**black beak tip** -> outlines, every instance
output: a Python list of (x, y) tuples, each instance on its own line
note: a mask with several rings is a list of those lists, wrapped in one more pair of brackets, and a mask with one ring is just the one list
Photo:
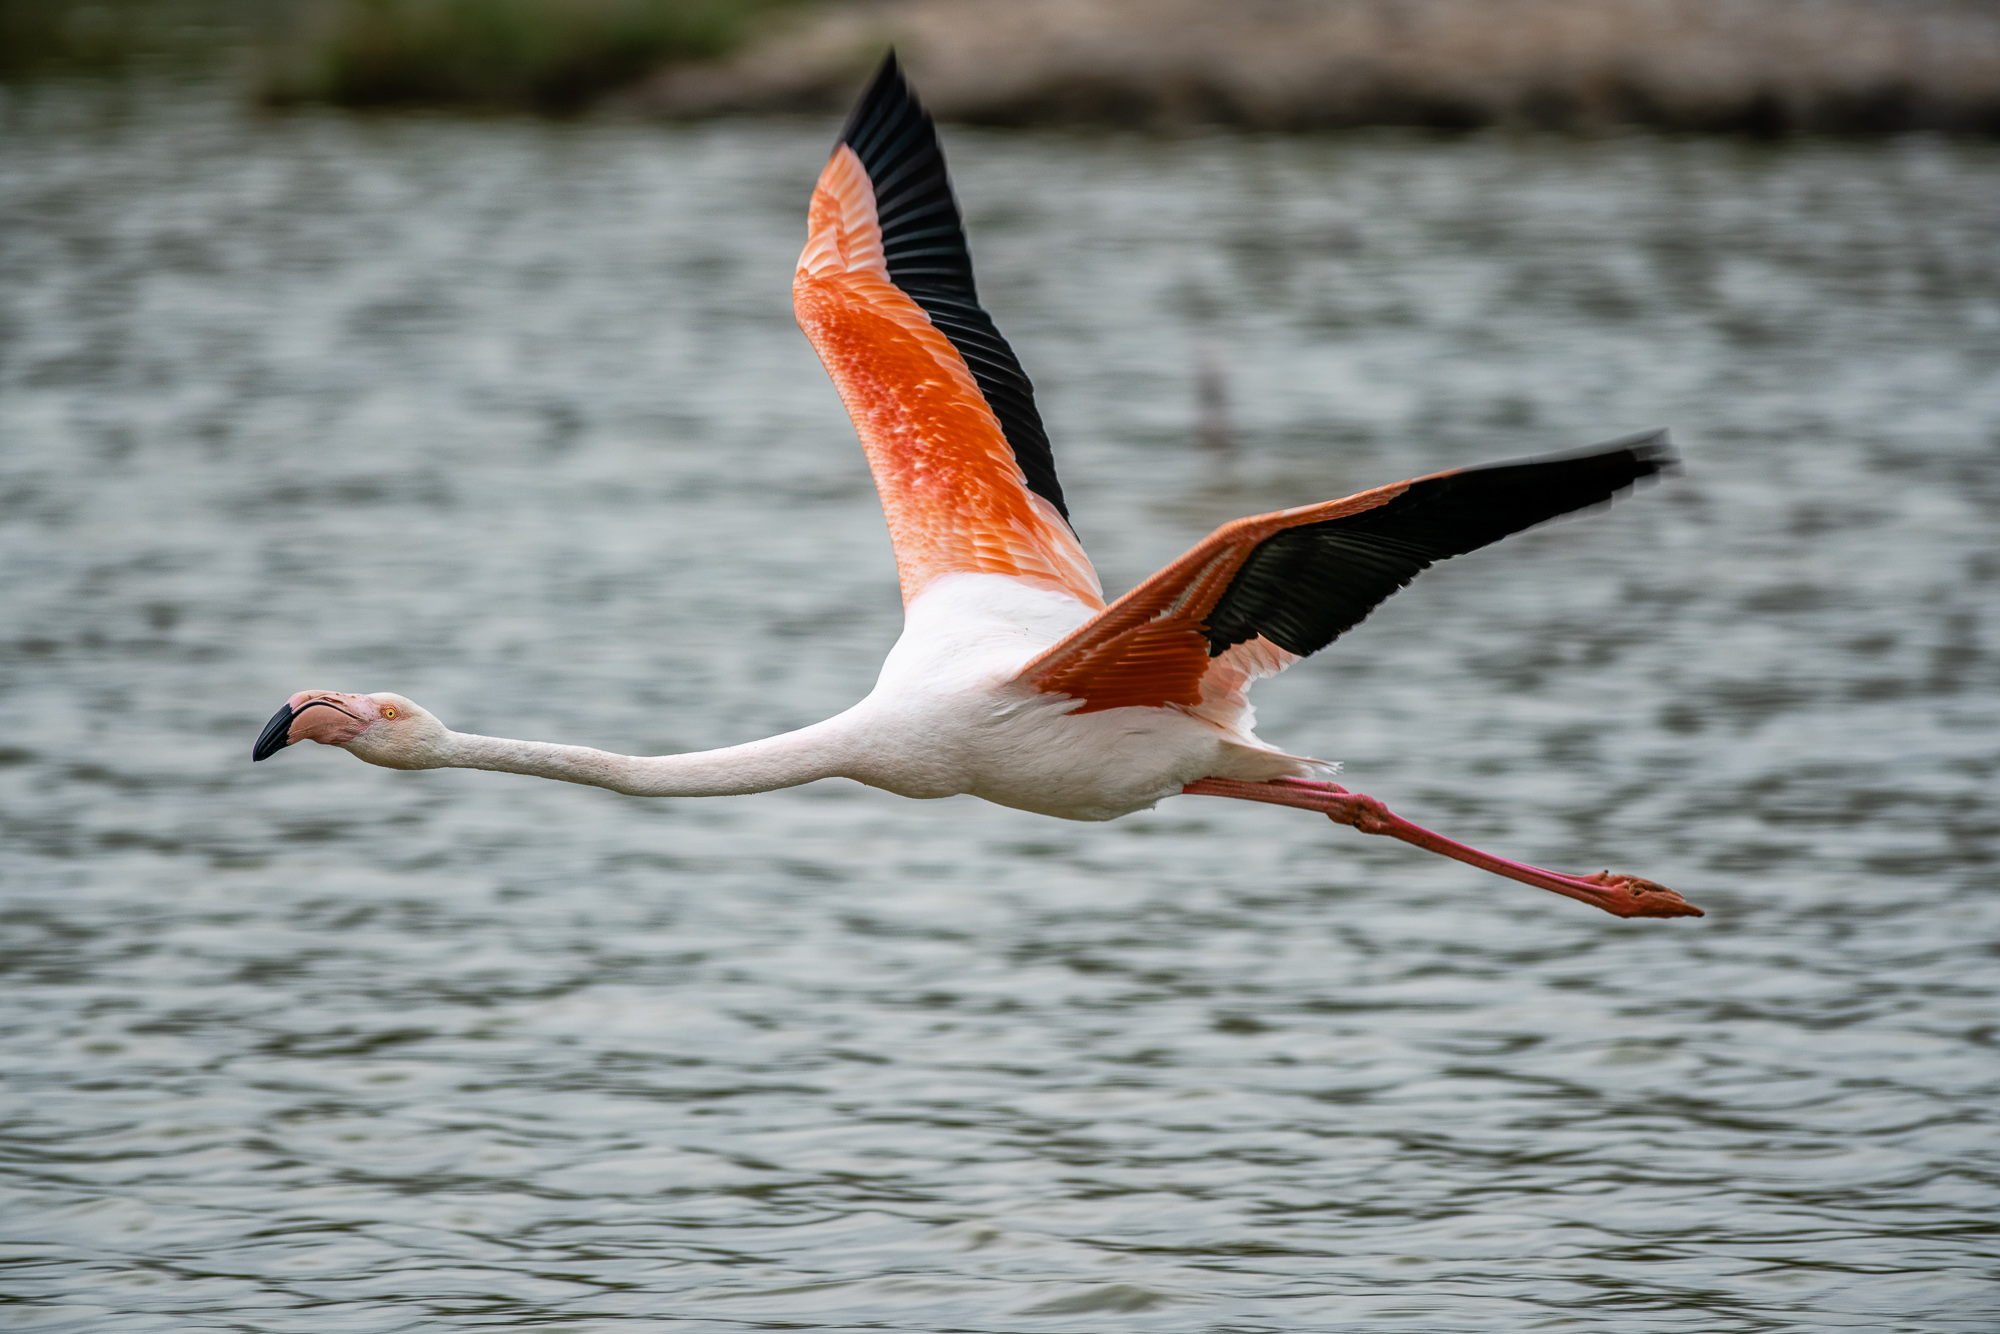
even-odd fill
[(290, 744), (289, 731), (294, 712), (288, 704), (280, 707), (261, 732), (253, 748), (252, 759), (254, 763), (265, 760)]

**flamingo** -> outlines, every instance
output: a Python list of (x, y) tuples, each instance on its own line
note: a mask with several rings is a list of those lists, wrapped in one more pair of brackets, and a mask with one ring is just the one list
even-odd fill
[(1004, 806), (1076, 821), (1112, 820), (1184, 793), (1302, 807), (1626, 917), (1701, 915), (1676, 892), (1631, 875), (1566, 875), (1489, 855), (1400, 819), (1377, 800), (1327, 780), (1337, 765), (1283, 752), (1255, 736), (1248, 687), (1328, 645), (1426, 567), (1571, 511), (1605, 503), (1673, 463), (1665, 431), (1638, 434), (1577, 453), (1447, 471), (1226, 524), (1110, 605), (1072, 526), (1028, 377), (977, 298), (964, 232), (935, 129), (890, 52), (853, 111), (811, 195), (808, 236), (794, 279), (795, 314), (843, 399), (867, 456), (892, 537), (906, 620), (870, 694), (843, 713), (796, 731), (723, 749), (642, 758), (577, 746), (459, 733), (401, 694), (306, 690), (290, 696), (254, 743), (255, 762), (308, 739), (391, 769), (471, 768), (538, 776), (648, 797), (747, 795), (839, 776), (918, 800), (970, 794)]

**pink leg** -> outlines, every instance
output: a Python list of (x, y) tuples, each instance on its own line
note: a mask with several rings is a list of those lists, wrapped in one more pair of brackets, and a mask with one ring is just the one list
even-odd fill
[(1387, 835), (1508, 878), (1539, 887), (1595, 906), (1618, 917), (1660, 917), (1703, 916), (1704, 912), (1670, 889), (1637, 877), (1606, 872), (1586, 877), (1568, 876), (1486, 854), (1394, 816), (1378, 799), (1348, 791), (1337, 784), (1285, 778), (1260, 783), (1209, 778), (1185, 786), (1184, 794), (1229, 797), (1315, 810), (1365, 833)]

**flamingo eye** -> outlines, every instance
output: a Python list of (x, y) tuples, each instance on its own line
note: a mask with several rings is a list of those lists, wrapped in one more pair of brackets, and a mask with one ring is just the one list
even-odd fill
[(397, 710), (393, 707), (385, 707), (382, 712), (384, 717), (391, 719), (397, 717)]

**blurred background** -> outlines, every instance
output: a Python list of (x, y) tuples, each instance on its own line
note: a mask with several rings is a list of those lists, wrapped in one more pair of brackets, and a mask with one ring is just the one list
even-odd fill
[[(0, 0), (0, 1123), (0, 1320), (33, 1330), (790, 1329), (1045, 1331), (1979, 1331), (1995, 1327), (1999, 712), (2000, 6), (1968, 0), (1336, 0), (814, 4), (624, 0)], [(377, 771), (317, 747), (249, 765), (257, 728), (296, 689), (400, 690), (460, 728), (650, 753), (729, 744), (817, 720), (864, 695), (901, 622), (889, 543), (853, 433), (789, 310), (806, 201), (846, 104), (890, 40), (938, 110), (987, 304), (1035, 379), (1079, 532), (1117, 592), (1229, 518), (1455, 466), (1673, 428), (1685, 471), (1627, 500), (1434, 569), (1325, 653), (1259, 689), (1261, 734), (1440, 831), (1540, 865), (1650, 875), (1710, 909), (1702, 921), (1627, 922), (1294, 812), (1188, 798), (1106, 826), (1069, 825), (961, 800), (915, 804), (840, 781), (742, 799), (652, 802), (506, 775)]]

